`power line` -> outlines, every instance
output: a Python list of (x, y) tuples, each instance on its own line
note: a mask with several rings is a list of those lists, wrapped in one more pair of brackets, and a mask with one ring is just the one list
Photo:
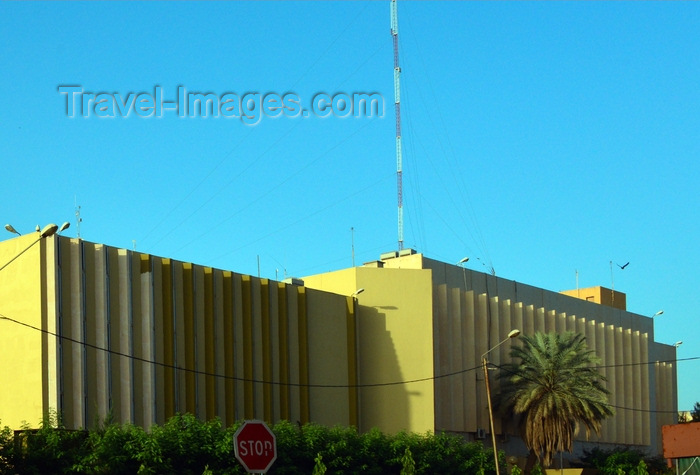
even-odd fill
[(335, 388), (340, 389), (376, 387), (402, 385), (435, 380), (453, 376), (465, 373), (479, 369), (480, 366), (448, 373), (438, 376), (433, 376), (408, 380), (376, 383), (358, 384), (324, 384), (298, 383), (274, 381), (269, 381), (258, 379), (233, 376), (226, 375), (188, 368), (172, 364), (164, 363), (102, 347), (46, 330), (24, 322), (19, 321), (1, 314), (0, 319), (12, 322), (17, 324), (69, 342), (77, 344), (113, 355), (120, 356), (144, 363), (197, 375), (207, 376), (242, 382), (280, 386), (300, 387), (309, 388)]
[(310, 213), (292, 222), (266, 234), (261, 236), (254, 240), (242, 245), (215, 258), (217, 260), (236, 252), (248, 246), (258, 242), (264, 239), (279, 233), (284, 230), (300, 223), (337, 205), (342, 202), (346, 201), (348, 199), (371, 189), (374, 189), (380, 183), (386, 180), (386, 178), (380, 178), (379, 180), (355, 192)]
[[(276, 190), (307, 169), (351, 139), (360, 132), (372, 123), (366, 120), (365, 124), (359, 127), (346, 137), (339, 141), (305, 165), (288, 175), (282, 180), (275, 185), (268, 188), (253, 200), (249, 200), (246, 204), (239, 208), (233, 213), (219, 222), (216, 226), (212, 226), (209, 230), (205, 231), (198, 236), (177, 249), (175, 252), (179, 251), (193, 243), (199, 240), (204, 236), (219, 230), (223, 224), (231, 220), (237, 215), (272, 193)], [(302, 123), (300, 120), (294, 127)]]
[[(242, 137), (234, 147), (224, 154), (222, 159), (182, 198), (166, 213), (160, 219), (139, 241), (145, 241), (152, 235), (155, 230), (159, 229), (172, 213), (186, 202), (214, 173), (253, 133), (256, 128), (252, 127), (250, 131)], [(188, 220), (226, 188), (256, 163), (279, 142), (293, 130), (299, 124), (296, 124), (284, 133), (264, 152), (258, 156), (246, 167), (225, 185), (218, 190), (215, 194), (210, 197), (193, 212), (179, 221), (179, 226), (173, 226), (170, 231), (160, 236), (159, 240), (149, 245), (150, 249), (158, 244), (175, 229)], [(321, 60), (347, 31), (351, 26), (357, 24), (359, 19), (370, 4), (367, 4), (328, 45), (321, 55), (301, 74), (289, 89), (293, 91), (296, 86)], [(78, 237), (81, 236), (78, 229)]]
[[(641, 412), (661, 414), (677, 414), (679, 411), (674, 411), (654, 410), (648, 409), (630, 408), (616, 405), (606, 402), (606, 405), (612, 408), (637, 412)], [(562, 393), (593, 403), (597, 403), (600, 401), (595, 401), (589, 398), (582, 397), (581, 395), (568, 391), (561, 391)], [(656, 361), (652, 361), (640, 364), (645, 364), (649, 365), (662, 362), (667, 363), (677, 361), (695, 360), (700, 359), (700, 357), (693, 357), (680, 360)], [(515, 375), (516, 373), (503, 366), (494, 364), (494, 366), (501, 370), (510, 374), (511, 375)], [(517, 375), (530, 382), (538, 384), (538, 382), (521, 374)], [(610, 365), (605, 367), (619, 367), (639, 364), (638, 362), (633, 364)], [(561, 369), (567, 369), (566, 367)]]
[[(154, 231), (160, 228), (163, 223), (168, 219), (173, 212), (183, 204), (188, 201), (195, 191), (201, 187), (214, 173), (241, 145), (253, 132), (256, 128), (251, 128), (251, 130), (239, 140), (237, 144), (225, 154), (221, 160), (175, 205), (166, 213), (162, 217), (140, 240), (146, 241)], [(255, 159), (236, 176), (234, 180), (244, 173), (248, 169), (265, 153)], [(195, 213), (204, 206), (212, 199), (221, 192), (221, 189), (218, 191), (196, 210)], [(163, 238), (172, 232), (172, 230), (148, 247), (152, 248), (164, 239)], [(193, 213), (180, 221), (178, 227), (193, 215)]]
[[(487, 267), (492, 270), (493, 264), (467, 188), (464, 178), (465, 174), (460, 172), (459, 164), (451, 138), (441, 107), (431, 107), (431, 101), (427, 101), (420, 86), (416, 90), (424, 111), (421, 115), (426, 118), (425, 123), (431, 126), (433, 130), (431, 137), (432, 141), (436, 143), (442, 153), (442, 157), (451, 169), (449, 175), (454, 182), (454, 186), (449, 186), (444, 181), (440, 170), (433, 161), (430, 154), (416, 133), (416, 140), (423, 150), (423, 154), (427, 158), (437, 177), (442, 182), (444, 190), (453, 206), (455, 216), (460, 218), (463, 226), (474, 242), (482, 255), (488, 263)], [(420, 68), (410, 68), (411, 71), (421, 69), (425, 76), (425, 80), (429, 88), (428, 93), (431, 98), (441, 97), (435, 91), (426, 66), (419, 41), (412, 35), (414, 30), (411, 21), (411, 15), (406, 16), (409, 34), (413, 40), (416, 52), (420, 62)], [(402, 57), (412, 61), (412, 55), (405, 53), (402, 47)], [(435, 122), (432, 111), (436, 111), (441, 124)], [(453, 196), (452, 189), (456, 191), (457, 197)], [(446, 146), (442, 139), (443, 134), (446, 141)], [(411, 99), (408, 94), (406, 102)], [(430, 146), (431, 150), (438, 147)], [(466, 212), (466, 218), (463, 212), (464, 208)]]
[[(67, 341), (110, 354), (127, 358), (144, 363), (197, 375), (207, 376), (247, 383), (262, 384), (276, 386), (307, 388), (326, 388), (339, 389), (385, 387), (411, 384), (438, 380), (464, 374), (481, 369), (481, 365), (434, 376), (405, 380), (375, 383), (355, 384), (320, 384), (271, 381), (266, 380), (225, 375), (180, 366), (156, 361), (97, 346), (86, 342), (58, 334), (0, 314), (0, 319), (8, 321), (46, 334)], [(617, 409), (641, 412), (676, 414), (678, 411), (666, 411), (631, 408), (609, 404), (608, 405)], [(680, 361), (687, 361), (700, 360), (700, 356), (675, 360), (655, 361), (633, 364), (643, 364), (670, 363)], [(492, 366), (512, 374), (508, 369), (500, 365), (490, 363)], [(608, 367), (616, 367), (629, 366), (629, 364), (609, 365)], [(581, 396), (571, 393), (577, 397)]]

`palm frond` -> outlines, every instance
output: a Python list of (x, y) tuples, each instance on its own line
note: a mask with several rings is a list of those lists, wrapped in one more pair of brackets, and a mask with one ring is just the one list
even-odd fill
[(522, 345), (511, 348), (512, 363), (502, 366), (499, 376), (502, 380), (501, 387), (500, 408), (520, 415), (521, 427), (526, 445), (537, 454), (545, 466), (550, 466), (554, 453), (565, 450), (571, 451), (579, 426), (584, 426), (587, 438), (591, 432), (599, 433), (604, 419), (614, 414), (606, 399), (609, 393), (602, 384), (606, 379), (592, 366), (599, 362), (593, 351), (589, 350), (584, 335), (568, 332), (563, 334), (541, 333), (521, 337)]

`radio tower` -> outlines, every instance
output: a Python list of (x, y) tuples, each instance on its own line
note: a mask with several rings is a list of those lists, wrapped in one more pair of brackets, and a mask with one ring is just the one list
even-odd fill
[(401, 70), (399, 64), (398, 35), (398, 17), (396, 0), (391, 0), (391, 32), (393, 44), (394, 58), (394, 89), (395, 109), (396, 131), (396, 149), (397, 171), (397, 187), (398, 209), (398, 250), (403, 250), (403, 215), (402, 192), (402, 158), (401, 135), (400, 96), (400, 76)]

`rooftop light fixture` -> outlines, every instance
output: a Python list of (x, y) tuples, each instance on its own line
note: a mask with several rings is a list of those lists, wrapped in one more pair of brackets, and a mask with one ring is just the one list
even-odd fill
[(6, 230), (10, 232), (21, 236), (21, 232), (20, 234), (11, 224), (6, 224), (5, 227)]
[[(7, 267), (7, 266), (18, 258), (41, 240), (41, 239), (49, 237), (55, 234), (64, 230), (69, 227), (69, 223), (65, 221), (59, 229), (58, 225), (52, 223), (47, 225), (40, 232), (37, 225), (37, 231), (39, 234), (38, 238), (17, 254), (10, 260), (0, 267), (0, 272)], [(8, 224), (4, 227), (9, 231), (21, 235), (21, 234), (14, 229), (15, 228)]]
[(56, 233), (59, 229), (57, 225), (52, 223), (47, 225), (41, 230), (40, 238), (44, 238), (49, 237)]

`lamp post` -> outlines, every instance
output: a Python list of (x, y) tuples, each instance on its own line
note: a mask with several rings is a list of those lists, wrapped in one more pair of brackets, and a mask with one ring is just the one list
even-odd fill
[[(19, 257), (42, 239), (49, 237), (57, 233), (59, 233), (68, 228), (70, 224), (69, 222), (65, 222), (59, 229), (58, 225), (52, 223), (45, 226), (42, 230), (38, 231), (39, 235), (37, 239), (7, 262), (0, 267), (0, 271), (4, 269), (11, 263)], [(12, 226), (8, 224), (4, 227), (9, 231), (21, 235), (20, 233), (15, 230)]]
[(656, 317), (660, 316), (664, 314), (664, 310), (662, 309), (651, 315), (650, 319), (651, 317), (652, 321), (652, 327), (654, 324), (655, 317)]
[(488, 371), (487, 364), (488, 364), (487, 355), (492, 351), (507, 341), (520, 335), (520, 330), (514, 329), (509, 332), (507, 337), (496, 345), (486, 351), (481, 357), (485, 380), (487, 394), (490, 428), (493, 448), (495, 465), (496, 469), (496, 474), (500, 475), (500, 470), (498, 462), (498, 458), (496, 438), (493, 417), (493, 412)]
[(459, 262), (458, 260), (457, 265), (461, 266), (463, 271), (463, 276), (464, 284), (465, 292), (467, 288), (466, 275), (466, 271), (464, 265), (465, 263), (469, 261), (469, 257), (464, 257)]

